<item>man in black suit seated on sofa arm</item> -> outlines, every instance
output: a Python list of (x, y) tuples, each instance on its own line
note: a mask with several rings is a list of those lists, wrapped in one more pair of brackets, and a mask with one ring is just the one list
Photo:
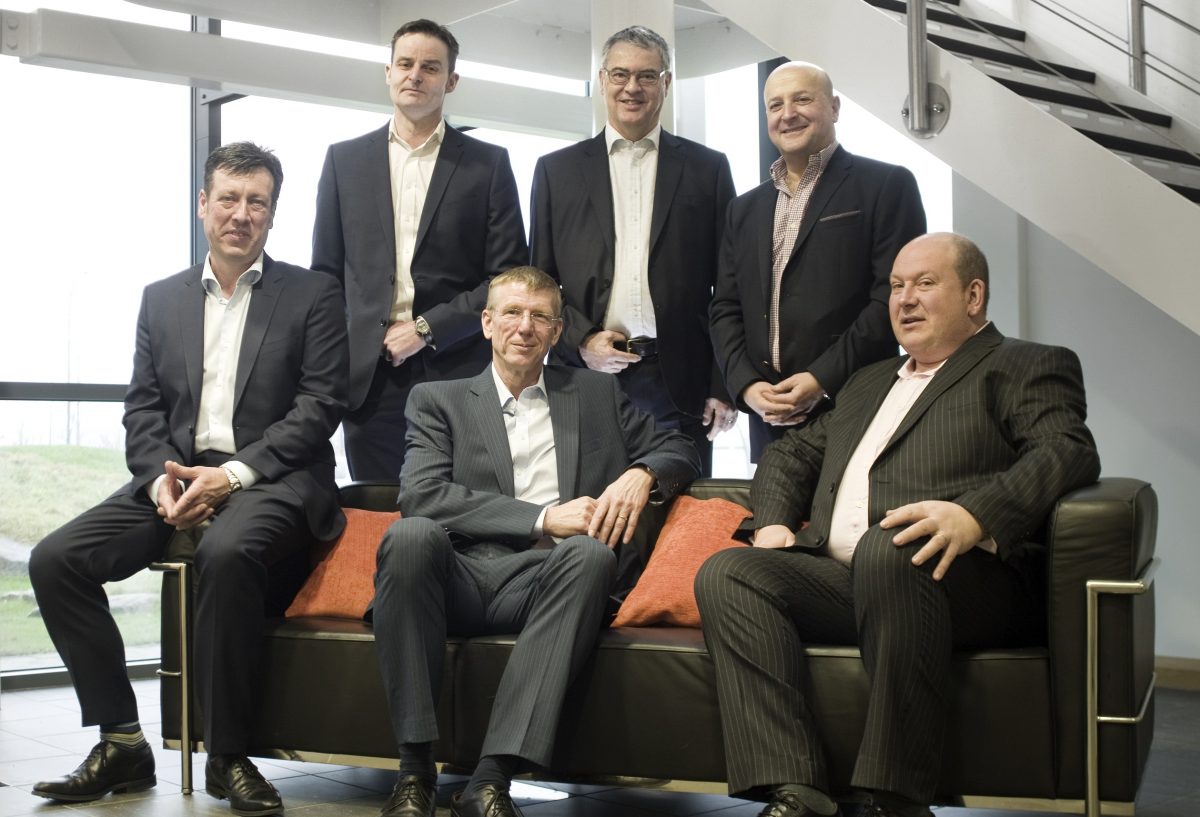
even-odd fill
[(216, 148), (208, 157), (197, 207), (210, 248), (205, 262), (146, 287), (138, 318), (133, 373), (125, 399), (126, 457), (133, 479), (102, 503), (46, 536), (31, 553), (30, 577), (46, 627), (75, 684), (84, 725), (100, 725), (100, 741), (74, 773), (33, 786), (35, 795), (66, 802), (92, 801), (112, 792), (136, 791), (156, 784), (154, 757), (138, 723), (138, 708), (126, 671), (123, 644), (104, 591), (104, 582), (122, 580), (160, 558), (173, 532), (207, 526), (196, 550), (195, 656), (198, 698), (204, 713), (207, 792), (230, 802), (235, 815), (268, 815), (284, 809), (278, 793), (247, 758), (269, 577), (273, 566), (305, 560), (311, 542), (337, 538), (346, 523), (337, 501), (331, 437), (346, 407), (347, 342), (341, 292), (332, 277), (272, 260), (264, 251), (284, 175), (275, 155), (246, 142)]
[(392, 525), (380, 544), (373, 615), (377, 646), (400, 756), (400, 777), (382, 813), (384, 817), (433, 817), (436, 776), (431, 747), (438, 736), (435, 709), (447, 636), (520, 632), (496, 694), (479, 765), (450, 812), (457, 817), (512, 817), (519, 814), (508, 794), (510, 779), (523, 765), (548, 766), (566, 689), (593, 649), (616, 565), (611, 548), (629, 542), (645, 503), (673, 497), (699, 474), (700, 460), (693, 444), (683, 432), (658, 428), (650, 415), (634, 407), (613, 375), (567, 366), (542, 366), (545, 356), (562, 331), (562, 297), (557, 283), (541, 270), (523, 266), (498, 275), (491, 282), (481, 327), (492, 345), (492, 364), (474, 378), (417, 385), (408, 400), (407, 444), (399, 503), (405, 517)]
[(1086, 419), (1084, 388), (1078, 358), (1067, 349), (1006, 338), (986, 319), (987, 262), (973, 242), (953, 234), (930, 234), (904, 246), (891, 271), (889, 309), (892, 328), (909, 357), (866, 366), (845, 385), (834, 409), (768, 447), (751, 484), (753, 547), (728, 550), (709, 558), (696, 577), (696, 591), (707, 644), (715, 664), (730, 791), (770, 800), (761, 817), (809, 817), (836, 813), (821, 744), (804, 696), (804, 643), (858, 644), (871, 683), (867, 720), (851, 783), (870, 795), (870, 817), (928, 817), (942, 764), (951, 651), (956, 648), (1029, 644), (1045, 632), (1044, 547), (1032, 540), (1058, 496), (1097, 480), (1101, 466)]

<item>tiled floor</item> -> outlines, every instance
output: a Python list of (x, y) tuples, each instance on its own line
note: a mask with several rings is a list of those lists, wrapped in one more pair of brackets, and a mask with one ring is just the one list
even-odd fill
[[(183, 817), (187, 815), (230, 815), (228, 805), (203, 794), (203, 755), (196, 755), (194, 777), (200, 788), (192, 797), (180, 795), (179, 753), (158, 749), (158, 786), (145, 793), (107, 797), (93, 803), (61, 806), (30, 795), (32, 783), (72, 770), (96, 741), (94, 729), (80, 730), (78, 708), (70, 688), (4, 692), (0, 704), (0, 817), (80, 817)], [(716, 817), (756, 817), (762, 805), (710, 793), (685, 792), (653, 787), (640, 788), (536, 782), (514, 784), (513, 797), (528, 817), (687, 817), (700, 814)], [(1200, 693), (1159, 690), (1156, 705), (1156, 738), (1137, 804), (1138, 817), (1189, 817), (1200, 809)], [(257, 761), (261, 770), (279, 788), (291, 817), (376, 817), (395, 779), (391, 771), (279, 761)], [(141, 706), (143, 727), (153, 746), (160, 745), (157, 687), (153, 680), (134, 684)], [(463, 784), (465, 778), (443, 775), (439, 791), (439, 817), (449, 815), (448, 797)], [(1006, 817), (1016, 813), (946, 808), (937, 810), (938, 817)]]

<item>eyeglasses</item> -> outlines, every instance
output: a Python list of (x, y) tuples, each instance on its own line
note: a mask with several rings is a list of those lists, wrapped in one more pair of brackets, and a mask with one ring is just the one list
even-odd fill
[(626, 86), (632, 76), (639, 87), (653, 87), (658, 85), (666, 74), (666, 70), (656, 72), (652, 70), (644, 70), (635, 72), (622, 68), (603, 69), (603, 73), (608, 77), (609, 81), (619, 86)]
[(513, 306), (501, 309), (493, 308), (489, 309), (497, 321), (506, 325), (516, 325), (521, 323), (527, 315), (534, 327), (540, 330), (548, 329), (561, 320), (561, 318), (544, 312), (526, 310)]

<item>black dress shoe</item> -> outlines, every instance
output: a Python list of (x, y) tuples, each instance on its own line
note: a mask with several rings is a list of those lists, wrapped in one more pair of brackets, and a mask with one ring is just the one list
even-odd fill
[(87, 757), (73, 772), (62, 778), (37, 783), (31, 791), (35, 795), (60, 801), (81, 802), (96, 800), (111, 792), (117, 793), (142, 791), (156, 785), (154, 756), (149, 745), (144, 742), (139, 748), (127, 749), (111, 742), (102, 740), (91, 751)]
[(456, 793), (452, 799), (451, 810), (452, 817), (523, 817), (522, 812), (514, 805), (508, 792), (489, 785), (481, 788), (477, 794), (468, 795), (464, 792)]
[(916, 803), (901, 805), (894, 803), (873, 801), (862, 809), (859, 817), (932, 817), (932, 811), (926, 806)]
[(841, 817), (840, 807), (830, 815), (824, 815), (808, 807), (796, 792), (781, 788), (773, 792), (770, 800), (765, 808), (760, 812), (759, 817)]
[(206, 765), (206, 792), (216, 799), (229, 799), (232, 812), (240, 817), (258, 817), (282, 813), (283, 805), (277, 790), (264, 778), (252, 762), (245, 755), (209, 755)]
[(436, 786), (418, 775), (400, 775), (389, 798), (382, 811), (380, 817), (435, 817), (436, 809), (435, 800)]

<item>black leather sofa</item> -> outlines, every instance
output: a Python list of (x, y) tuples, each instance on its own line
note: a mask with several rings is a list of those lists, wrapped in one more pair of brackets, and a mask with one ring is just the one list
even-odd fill
[[(1049, 618), (1044, 644), (955, 654), (951, 726), (939, 790), (942, 803), (965, 806), (1100, 813), (1131, 814), (1153, 733), (1154, 574), (1157, 499), (1150, 485), (1133, 479), (1107, 478), (1061, 499), (1047, 522)], [(601, 637), (594, 658), (570, 692), (550, 774), (572, 778), (620, 775), (688, 781), (723, 781), (724, 762), (711, 664), (699, 630), (666, 627), (609, 629)], [(273, 619), (266, 627), (261, 699), (252, 753), (258, 756), (394, 768), (396, 758), (370, 624), (326, 618)], [(510, 635), (451, 640), (438, 712), (442, 736), (436, 748), (437, 760), (469, 768), (477, 759), (495, 690), (514, 640)], [(855, 646), (809, 648), (811, 701), (826, 740), (834, 786), (847, 787), (863, 723), (868, 683)], [(181, 748), (181, 663), (177, 574), (167, 573), (164, 584), (162, 714), (166, 745)], [(344, 506), (391, 511), (397, 490), (392, 484), (352, 484), (341, 489)], [(689, 491), (699, 498), (722, 496), (747, 505), (748, 482), (737, 480), (699, 480)], [(640, 524), (636, 544), (648, 549), (665, 517), (666, 508), (650, 508)], [(202, 740), (194, 707), (188, 711), (193, 745)], [(1089, 635), (1089, 603), (1099, 620), (1098, 632)], [(1096, 739), (1089, 744), (1089, 707)]]

